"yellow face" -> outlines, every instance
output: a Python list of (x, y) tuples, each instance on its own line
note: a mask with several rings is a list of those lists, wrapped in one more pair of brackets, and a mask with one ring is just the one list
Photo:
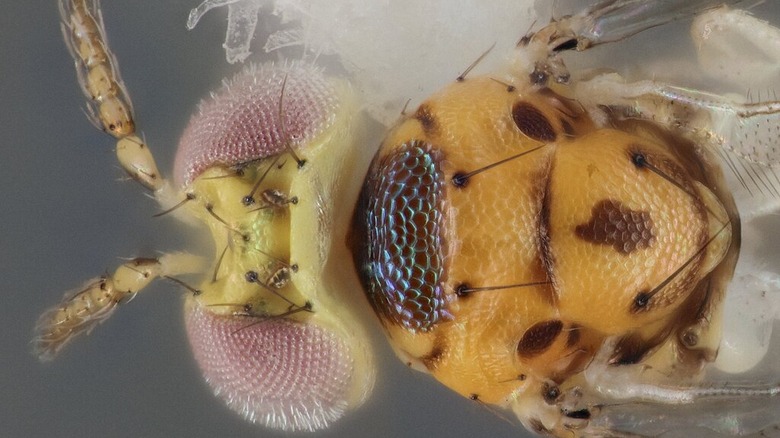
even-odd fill
[[(559, 385), (588, 366), (608, 337), (620, 339), (610, 357), (612, 364), (641, 362), (666, 341), (689, 340), (683, 351), (703, 348), (688, 332), (699, 329), (716, 314), (723, 280), (730, 275), (734, 260), (719, 268), (732, 243), (733, 219), (724, 207), (732, 202), (714, 179), (720, 172), (693, 145), (648, 122), (612, 121), (612, 127), (599, 127), (577, 102), (545, 87), (478, 76), (453, 83), (408, 114), (387, 136), (369, 171), (355, 217), (352, 245), (356, 265), (369, 299), (401, 356), (431, 372), (436, 378), (464, 396), (494, 404), (506, 404), (531, 384)], [(698, 369), (700, 354), (689, 365)]]

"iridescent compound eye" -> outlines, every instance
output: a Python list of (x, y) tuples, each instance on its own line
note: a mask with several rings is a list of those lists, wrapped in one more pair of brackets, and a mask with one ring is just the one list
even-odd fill
[(376, 311), (395, 323), (412, 330), (428, 331), (436, 324), (448, 318), (442, 286), (444, 271), (442, 202), (445, 182), (440, 168), (441, 154), (422, 142), (411, 141), (381, 160), (366, 180), (367, 188), (361, 201), (362, 211), (355, 225), (364, 228), (369, 236), (367, 243), (360, 240), (355, 249), (365, 272), (364, 287)]

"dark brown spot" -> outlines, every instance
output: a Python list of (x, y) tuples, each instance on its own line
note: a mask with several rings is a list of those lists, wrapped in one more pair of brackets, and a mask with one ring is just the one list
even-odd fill
[(561, 394), (560, 390), (558, 386), (552, 385), (545, 383), (542, 387), (542, 395), (546, 403), (552, 405), (557, 401)]
[(552, 344), (560, 333), (563, 327), (563, 323), (559, 320), (551, 320), (538, 323), (529, 328), (524, 334), (518, 344), (517, 349), (518, 354), (525, 358), (530, 358), (542, 353)]
[(455, 291), (456, 295), (460, 298), (464, 298), (472, 296), (471, 295), (470, 290), (470, 286), (466, 283), (461, 283), (455, 287)]
[(470, 394), (469, 399), (473, 401), (479, 401), (479, 395), (475, 393), (471, 393), (473, 394)]
[(596, 244), (611, 245), (614, 249), (622, 254), (627, 255), (636, 250), (650, 247), (655, 241), (653, 220), (648, 212), (632, 210), (616, 200), (607, 199), (601, 201), (593, 207), (591, 220), (587, 223), (576, 226), (575, 231), (576, 235), (584, 240)]
[(512, 116), (516, 125), (523, 134), (534, 140), (542, 142), (550, 142), (555, 141), (557, 135), (552, 125), (546, 116), (535, 106), (526, 102), (520, 101), (515, 104), (512, 109)]
[(438, 124), (436, 119), (429, 105), (425, 104), (421, 104), (418, 108), (414, 116), (414, 118), (420, 122), (425, 133), (429, 135), (435, 133), (438, 129)]
[(564, 411), (565, 415), (569, 418), (578, 419), (582, 419), (586, 420), (591, 418), (591, 414), (589, 410), (587, 409), (579, 409), (581, 410), (571, 411)]
[(578, 344), (581, 338), (580, 326), (572, 326), (568, 331), (568, 335), (566, 343), (566, 348), (570, 348)]
[(561, 43), (555, 47), (553, 49), (554, 52), (558, 52), (572, 50), (577, 48), (578, 46), (578, 40), (575, 38), (571, 38)]
[(653, 295), (652, 295), (650, 291), (641, 291), (636, 295), (632, 304), (631, 311), (633, 313), (638, 313), (647, 308)]

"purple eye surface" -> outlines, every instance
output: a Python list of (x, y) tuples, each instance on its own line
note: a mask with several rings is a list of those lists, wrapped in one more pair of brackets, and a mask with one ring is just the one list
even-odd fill
[(299, 63), (293, 63), (285, 66), (250, 66), (227, 82), (208, 99), (204, 100), (190, 121), (181, 138), (174, 163), (174, 181), (179, 186), (187, 186), (202, 172), (212, 166), (236, 166), (283, 152), (289, 148), (310, 140), (329, 126), (339, 104), (335, 90), (316, 67)]
[[(298, 160), (297, 153), (311, 156), (305, 147), (317, 142), (316, 137), (334, 124), (340, 103), (337, 88), (314, 67), (300, 63), (281, 65), (250, 66), (228, 81), (201, 104), (182, 136), (175, 161), (174, 176), (176, 185), (190, 188), (205, 208), (194, 210), (217, 227), (217, 246), (222, 246), (223, 224), (241, 233), (241, 239), (228, 243), (225, 257), (215, 275), (219, 279), (202, 285), (203, 295), (189, 302), (185, 309), (187, 332), (193, 353), (209, 386), (228, 406), (248, 420), (271, 428), (288, 431), (310, 431), (325, 428), (355, 405), (354, 385), (362, 380), (356, 377), (355, 353), (346, 334), (310, 315), (329, 312), (327, 306), (314, 299), (314, 310), (299, 319), (289, 315), (301, 310), (312, 292), (296, 284), (295, 276), (302, 275), (298, 269), (285, 271), (283, 282), (273, 283), (274, 262), (289, 267), (296, 252), (284, 245), (290, 231), (286, 222), (306, 211), (305, 204), (313, 195), (298, 204), (297, 197), (303, 189), (292, 189), (301, 176), (294, 165), (281, 166), (284, 161)], [(208, 170), (215, 167), (254, 168), (262, 185), (239, 174), (229, 173), (231, 179), (197, 179)], [(234, 303), (240, 308), (249, 300), (259, 300), (252, 316), (227, 313), (208, 306), (216, 302)], [(252, 211), (239, 203), (242, 198), (259, 194), (274, 196), (273, 201), (258, 195), (259, 202), (268, 202), (272, 209)], [(317, 262), (301, 255), (302, 270)], [(307, 170), (317, 173), (317, 164), (313, 158)]]
[(197, 303), (189, 303), (186, 310), (186, 328), (193, 353), (209, 386), (229, 407), (250, 421), (277, 429), (292, 431), (322, 429), (342, 416), (347, 407), (353, 367), (349, 347), (337, 334), (324, 327), (280, 318), (259, 319), (248, 317), (215, 315)]

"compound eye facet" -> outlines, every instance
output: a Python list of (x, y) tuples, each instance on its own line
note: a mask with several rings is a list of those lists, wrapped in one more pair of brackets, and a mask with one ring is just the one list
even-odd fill
[(235, 166), (275, 155), (310, 141), (329, 127), (339, 106), (338, 94), (333, 85), (321, 72), (312, 66), (301, 63), (294, 63), (288, 66), (265, 65), (261, 66), (251, 65), (226, 83), (209, 98), (201, 102), (198, 111), (191, 119), (180, 140), (174, 166), (174, 181), (179, 186), (187, 186), (206, 169), (215, 166)]
[(272, 428), (287, 431), (311, 431), (325, 428), (341, 417), (349, 407), (354, 371), (352, 355), (349, 347), (337, 333), (323, 326), (281, 318), (260, 319), (251, 317), (217, 315), (193, 301), (186, 306), (186, 327), (192, 350), (204, 377), (215, 394), (233, 410), (253, 422)]
[(341, 81), (323, 76), (319, 70), (302, 63), (250, 67), (235, 77), (203, 103), (182, 136), (175, 163), (176, 184), (187, 189), (186, 209), (209, 226), (218, 252), (212, 276), (185, 305), (186, 323), (191, 349), (209, 386), (229, 407), (252, 422), (283, 431), (311, 431), (325, 428), (364, 401), (374, 382), (371, 354), (365, 334), (355, 321), (356, 313), (342, 304), (354, 288), (354, 278), (330, 272), (329, 259), (339, 259), (346, 250), (335, 237), (336, 221), (348, 222), (349, 215), (337, 215), (344, 203), (342, 186), (349, 181), (349, 154), (359, 138), (353, 100), (349, 87)]
[(364, 210), (359, 213), (357, 228), (366, 230), (354, 246), (356, 259), (364, 287), (375, 310), (390, 322), (413, 331), (427, 331), (449, 317), (444, 290), (444, 219), (442, 209), (444, 194), (444, 177), (441, 167), (442, 154), (429, 144), (421, 141), (411, 141), (390, 152), (372, 167), (363, 190)]

